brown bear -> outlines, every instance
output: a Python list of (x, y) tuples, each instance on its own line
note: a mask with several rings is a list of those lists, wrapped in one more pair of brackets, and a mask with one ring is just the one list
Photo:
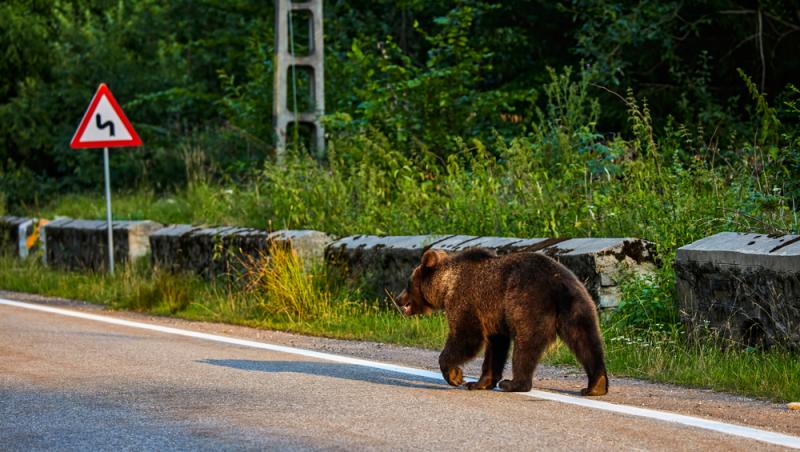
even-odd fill
[[(448, 338), (439, 359), (440, 368), (446, 381), (455, 387), (463, 383), (461, 365), (474, 358), (485, 345), (485, 355), (480, 380), (466, 384), (467, 389), (492, 389), (499, 384), (500, 390), (525, 392), (531, 390), (533, 373), (543, 353), (558, 335), (577, 357), (588, 375), (588, 385), (580, 394), (590, 396), (606, 395), (608, 389), (608, 380), (605, 367), (603, 346), (595, 304), (584, 286), (570, 270), (547, 256), (536, 253), (521, 253), (499, 256), (485, 249), (475, 248), (453, 255), (437, 250), (426, 250), (419, 266), (414, 269), (407, 287), (395, 301), (405, 315), (426, 314), (443, 309), (449, 326)], [(514, 344), (512, 360), (513, 379), (500, 381), (512, 340)]]

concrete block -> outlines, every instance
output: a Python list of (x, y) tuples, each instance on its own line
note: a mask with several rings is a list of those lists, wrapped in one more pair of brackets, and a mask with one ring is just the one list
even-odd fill
[[(443, 238), (428, 246), (433, 249), (443, 250), (449, 252), (456, 252), (465, 249), (470, 245), (466, 245), (480, 237), (475, 236), (466, 235), (454, 235)], [(363, 236), (355, 236), (359, 238)]]
[(4, 254), (13, 255), (23, 259), (27, 257), (29, 253), (26, 242), (27, 238), (32, 234), (37, 220), (32, 218), (8, 216), (0, 216), (0, 254)]
[(557, 239), (535, 238), (481, 237), (462, 235), (438, 236), (412, 236), (386, 237), (361, 235), (343, 238), (330, 244), (326, 252), (326, 258), (329, 268), (338, 269), (351, 279), (365, 285), (367, 294), (382, 298), (387, 290), (396, 295), (405, 288), (411, 272), (419, 263), (423, 252), (428, 248), (456, 252), (475, 247), (488, 248), (500, 254), (523, 252), (542, 252), (560, 261), (578, 275), (588, 288), (600, 307), (615, 307), (619, 302), (620, 294), (616, 283), (622, 271), (645, 273), (650, 272), (656, 267), (653, 245), (643, 240), (628, 238), (602, 239)]
[(781, 273), (794, 273), (800, 269), (800, 236), (793, 235), (771, 236), (763, 234), (724, 232), (700, 240), (680, 248), (677, 252), (676, 260), (683, 261), (690, 260), (699, 264), (710, 263), (725, 268), (762, 268)]
[(762, 234), (723, 232), (677, 249), (675, 265), (677, 294), (683, 320), (689, 330), (698, 335), (715, 335), (743, 345), (758, 346), (778, 346), (800, 349), (800, 235), (769, 236)]
[(182, 236), (193, 230), (198, 229), (190, 225), (170, 225), (153, 232), (149, 237), (151, 252), (151, 261), (154, 267), (159, 267), (171, 271), (176, 271), (187, 266), (186, 262), (190, 256), (184, 253), (180, 245)]
[(427, 248), (454, 236), (439, 235), (393, 236), (357, 235), (343, 238), (332, 243), (325, 249), (325, 258), (329, 269), (340, 272), (352, 281), (359, 281), (368, 295), (384, 299), (386, 290), (397, 296), (406, 286), (411, 271), (419, 264), (423, 253)]
[(643, 274), (654, 272), (657, 264), (654, 244), (637, 238), (577, 238), (561, 241), (543, 248), (540, 252), (552, 257), (570, 269), (586, 286), (600, 308), (615, 308), (621, 300), (621, 294), (617, 283), (624, 272)]
[(274, 243), (284, 244), (294, 250), (300, 257), (306, 265), (321, 265), (324, 260), (325, 250), (328, 245), (333, 242), (334, 238), (326, 233), (314, 230), (278, 230), (269, 235), (269, 240)]
[(173, 272), (182, 271), (189, 271), (210, 279), (227, 276), (236, 278), (249, 266), (258, 260), (268, 256), (271, 244), (282, 245), (297, 252), (308, 266), (321, 264), (325, 246), (334, 239), (323, 232), (308, 230), (283, 230), (272, 232), (252, 228), (230, 227), (195, 227), (188, 225), (173, 225), (162, 229), (151, 235), (152, 261), (154, 266)]
[(506, 237), (482, 237), (474, 236), (456, 235), (448, 238), (431, 246), (432, 249), (438, 249), (450, 252), (456, 252), (475, 247), (480, 247), (490, 249), (501, 255), (517, 252), (533, 252), (555, 243), (559, 243), (559, 240), (540, 238), (531, 238), (527, 239)]
[[(95, 271), (105, 271), (108, 260), (107, 226), (105, 221), (79, 220), (61, 218), (44, 225), (41, 233), (44, 260), (47, 265), (74, 270), (83, 269)], [(148, 236), (154, 231), (161, 228), (161, 224), (151, 221), (114, 221), (112, 225), (115, 264), (123, 265), (147, 255), (150, 251)]]

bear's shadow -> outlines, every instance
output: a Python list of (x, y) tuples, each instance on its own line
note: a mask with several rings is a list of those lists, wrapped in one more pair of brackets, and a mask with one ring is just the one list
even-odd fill
[(335, 363), (304, 361), (268, 361), (233, 359), (203, 359), (195, 362), (253, 372), (276, 373), (296, 373), (381, 384), (386, 385), (435, 390), (455, 389), (445, 383), (425, 382), (428, 378), (408, 376), (402, 374), (354, 365)]

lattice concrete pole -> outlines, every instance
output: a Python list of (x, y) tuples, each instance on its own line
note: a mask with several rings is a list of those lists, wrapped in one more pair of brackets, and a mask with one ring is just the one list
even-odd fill
[(288, 61), (290, 57), (288, 43), (288, 25), (287, 14), (291, 0), (275, 0), (275, 47), (274, 66), (273, 109), (273, 118), (275, 137), (276, 160), (280, 164), (284, 162), (286, 149), (286, 138), (287, 126), (290, 121), (290, 113), (287, 108), (288, 86)]
[(324, 128), (321, 120), (325, 112), (324, 79), (324, 51), (323, 28), (323, 0), (312, 0), (309, 5), (311, 9), (311, 16), (310, 20), (313, 31), (308, 38), (314, 42), (310, 43), (312, 50), (313, 83), (314, 114), (315, 141), (317, 157), (322, 158), (325, 154), (325, 139)]
[[(320, 120), (324, 113), (324, 54), (322, 0), (309, 0), (301, 3), (288, 0), (275, 0), (275, 28), (276, 32), (275, 45), (274, 103), (273, 107), (276, 142), (276, 155), (278, 163), (282, 163), (285, 158), (287, 139), (287, 126), (293, 122), (308, 124), (313, 128), (313, 143), (316, 155), (321, 158), (325, 152), (324, 129)], [(309, 94), (314, 106), (312, 111), (294, 113), (288, 102), (289, 85), (291, 81), (290, 70), (294, 65), (296, 69), (305, 68), (310, 72)], [(309, 54), (304, 56), (293, 56), (290, 51), (289, 16), (293, 11), (308, 11), (309, 20)]]

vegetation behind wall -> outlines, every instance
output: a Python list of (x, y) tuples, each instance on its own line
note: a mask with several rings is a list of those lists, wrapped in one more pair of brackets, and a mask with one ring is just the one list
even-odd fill
[[(557, 118), (556, 128), (567, 134), (582, 134), (583, 149), (601, 146), (644, 132), (631, 119), (631, 99), (649, 116), (649, 133), (666, 159), (689, 168), (695, 159), (716, 165), (746, 161), (749, 167), (778, 174), (786, 181), (798, 180), (796, 84), (800, 66), (795, 54), (800, 45), (800, 17), (795, 1), (777, 0), (752, 4), (729, 0), (699, 2), (592, 0), (532, 1), (350, 1), (325, 2), (327, 99), (329, 134), (334, 144), (365, 133), (386, 152), (396, 152), (413, 161), (426, 160), (444, 172), (451, 156), (459, 156), (476, 138), (485, 145), (485, 163), (501, 161), (504, 142), (525, 139), (539, 146), (550, 146), (551, 131), (541, 129), (542, 115)], [(183, 189), (198, 166), (211, 181), (240, 183), (258, 177), (271, 155), (273, 4), (251, 0), (224, 1), (84, 0), (11, 0), (0, 5), (0, 48), (4, 49), (0, 69), (0, 188), (11, 211), (45, 205), (52, 193), (93, 191), (100, 182), (100, 159), (94, 151), (71, 151), (66, 146), (90, 97), (100, 81), (108, 83), (147, 144), (143, 148), (113, 152), (115, 187), (130, 190), (145, 186), (159, 192)], [(562, 67), (572, 68), (572, 76), (584, 81), (581, 95), (596, 103), (568, 103), (576, 96), (547, 90), (554, 73), (568, 77)], [(777, 195), (797, 198), (797, 186), (777, 184)], [(428, 167), (413, 167), (422, 174)]]

